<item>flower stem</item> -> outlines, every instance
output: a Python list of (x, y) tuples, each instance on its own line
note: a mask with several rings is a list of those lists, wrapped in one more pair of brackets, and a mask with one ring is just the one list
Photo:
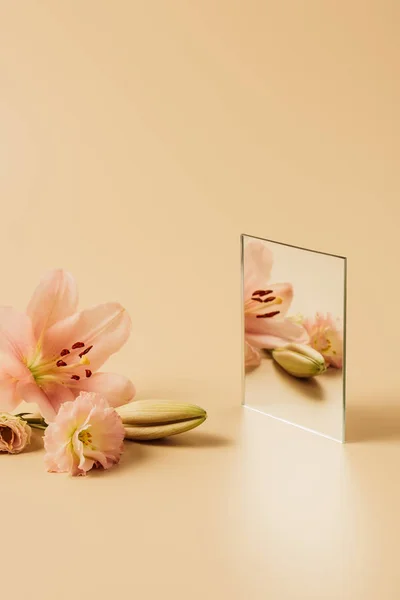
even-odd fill
[(28, 422), (31, 427), (36, 429), (45, 430), (46, 430), (47, 426), (47, 425), (39, 423)]
[(33, 428), (44, 430), (47, 428), (47, 425), (42, 417), (34, 416), (35, 415), (29, 416), (32, 413), (18, 413), (20, 414), (16, 415), (25, 421)]

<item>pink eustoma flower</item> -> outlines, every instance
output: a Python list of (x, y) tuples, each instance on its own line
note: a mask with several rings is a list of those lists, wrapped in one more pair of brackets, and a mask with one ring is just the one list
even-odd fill
[(318, 312), (314, 319), (306, 319), (303, 324), (310, 336), (310, 345), (316, 350), (321, 353), (324, 358), (327, 365), (339, 369), (343, 367), (343, 336), (341, 323), (338, 319), (334, 319), (332, 315), (328, 313), (326, 316)]
[(244, 302), (245, 336), (248, 343), (256, 348), (271, 349), (282, 346), (290, 342), (307, 343), (309, 338), (305, 328), (286, 317), (289, 308), (293, 297), (293, 289), (290, 283), (269, 283), (273, 262), (273, 253), (262, 240), (249, 240), (244, 247)]
[(97, 372), (110, 355), (119, 350), (129, 337), (131, 326), (130, 318), (124, 308), (118, 303), (107, 303), (77, 312), (78, 296), (76, 283), (72, 276), (63, 270), (52, 270), (43, 278), (29, 303), (26, 313), (21, 313), (10, 307), (0, 307), (0, 409), (13, 411), (22, 400), (35, 403), (47, 422), (53, 421), (62, 403), (73, 400), (82, 391), (101, 392), (110, 405), (117, 406), (130, 401), (135, 393), (135, 388), (129, 379), (120, 375)]
[(44, 444), (46, 452), (45, 461), (48, 471), (53, 472), (67, 472), (73, 475), (84, 475), (94, 467), (101, 467), (107, 469), (119, 462), (123, 449), (123, 443), (125, 432), (122, 420), (114, 408), (110, 407), (105, 399), (95, 393), (82, 392), (73, 402), (67, 402), (62, 405), (55, 419), (46, 429), (44, 439)]
[(6, 452), (12, 454), (21, 453), (30, 442), (31, 438), (31, 428), (25, 420), (17, 416), (6, 413), (0, 413), (0, 452)]

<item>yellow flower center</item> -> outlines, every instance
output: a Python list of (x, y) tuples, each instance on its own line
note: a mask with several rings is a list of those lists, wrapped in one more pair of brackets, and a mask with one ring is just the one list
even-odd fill
[(92, 444), (92, 436), (90, 432), (86, 429), (79, 433), (78, 438), (85, 446), (88, 446)]

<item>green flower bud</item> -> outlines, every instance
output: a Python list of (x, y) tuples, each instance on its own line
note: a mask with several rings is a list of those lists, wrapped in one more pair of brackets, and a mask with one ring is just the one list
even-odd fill
[(291, 375), (298, 378), (309, 378), (323, 373), (326, 369), (324, 358), (319, 352), (307, 345), (292, 343), (284, 347), (275, 349), (272, 353), (274, 360), (286, 371)]
[(138, 440), (154, 440), (186, 432), (199, 426), (206, 420), (207, 414), (205, 410), (198, 406), (189, 404), (172, 402), (164, 400), (142, 400), (135, 401), (117, 408), (116, 410), (122, 419), (125, 430), (125, 439)]

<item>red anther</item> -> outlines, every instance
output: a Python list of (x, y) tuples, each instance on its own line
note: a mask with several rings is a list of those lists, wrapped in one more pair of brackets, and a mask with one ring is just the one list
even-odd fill
[(80, 356), (81, 358), (89, 352), (93, 347), (94, 346), (91, 346), (87, 347), (84, 351), (79, 354), (79, 358)]

